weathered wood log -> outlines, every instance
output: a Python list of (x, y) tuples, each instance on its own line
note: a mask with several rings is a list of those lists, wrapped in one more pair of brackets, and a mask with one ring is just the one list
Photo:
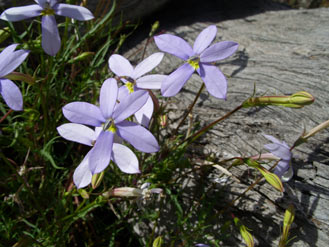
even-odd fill
[[(175, 3), (166, 11), (161, 12), (150, 21), (160, 20), (162, 31), (180, 36), (192, 44), (201, 30), (211, 24), (217, 25), (218, 31), (216, 41), (231, 40), (239, 43), (238, 52), (232, 57), (218, 63), (218, 67), (228, 76), (228, 93), (226, 101), (215, 99), (204, 90), (193, 112), (194, 119), (204, 126), (233, 109), (253, 94), (254, 83), (258, 95), (275, 95), (290, 94), (303, 90), (312, 94), (316, 99), (314, 104), (300, 109), (292, 109), (280, 107), (268, 107), (243, 110), (219, 124), (196, 142), (191, 152), (200, 157), (206, 157), (212, 153), (219, 159), (241, 156), (255, 155), (264, 150), (263, 145), (269, 142), (261, 135), (269, 134), (286, 141), (291, 146), (304, 130), (308, 130), (329, 119), (328, 97), (329, 93), (328, 71), (329, 63), (329, 9), (294, 10), (266, 1), (253, 1), (253, 8), (242, 1), (220, 2), (214, 1), (202, 1), (202, 5), (197, 1), (183, 1), (182, 5)], [(234, 205), (237, 214), (252, 231), (260, 246), (277, 246), (281, 231), (284, 210), (291, 202), (297, 209), (297, 214), (292, 235), (297, 237), (292, 241), (292, 246), (327, 246), (329, 242), (329, 168), (329, 131), (325, 130), (294, 150), (292, 164), (294, 171), (294, 178), (285, 184), (285, 191), (282, 195), (265, 183), (246, 194), (242, 202)], [(198, 75), (193, 75), (178, 96), (167, 100), (170, 111), (171, 128), (175, 127), (185, 110), (193, 100), (202, 82)], [(231, 172), (241, 179), (241, 184), (230, 179), (226, 187), (228, 200), (235, 198), (253, 182), (255, 174), (245, 167), (236, 167)], [(147, 42), (138, 35), (127, 49), (124, 55), (129, 58), (139, 60), (141, 55), (135, 55)], [(170, 73), (182, 62), (173, 56), (166, 55), (164, 60), (156, 71), (160, 73)], [(183, 181), (186, 191), (196, 190), (199, 175), (195, 174)], [(175, 222), (170, 222), (170, 208), (166, 208), (167, 215), (162, 218), (160, 231), (168, 232)], [(158, 50), (153, 42), (147, 48), (146, 57)], [(142, 235), (147, 226), (136, 226), (137, 231)], [(227, 242), (228, 246), (236, 245), (232, 235), (232, 242)], [(219, 230), (215, 223), (213, 231)]]

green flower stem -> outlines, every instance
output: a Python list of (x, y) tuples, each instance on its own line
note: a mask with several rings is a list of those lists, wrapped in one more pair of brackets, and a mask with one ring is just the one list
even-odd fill
[(188, 142), (190, 143), (194, 141), (203, 134), (210, 129), (215, 125), (225, 119), (232, 115), (232, 114), (236, 112), (242, 108), (243, 108), (243, 105), (241, 104), (233, 110), (222, 117), (214, 121), (200, 130), (194, 134), (190, 136), (178, 145), (184, 144), (182, 143)]
[(181, 121), (178, 125), (176, 129), (174, 130), (173, 135), (177, 135), (176, 134), (178, 130), (181, 126), (187, 117), (191, 112), (199, 97), (205, 86), (205, 85), (203, 82), (193, 102), (190, 106), (187, 113), (186, 113)]

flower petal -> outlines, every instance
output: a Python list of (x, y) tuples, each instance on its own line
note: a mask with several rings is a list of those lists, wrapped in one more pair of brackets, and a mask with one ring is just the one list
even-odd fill
[(214, 39), (216, 35), (217, 31), (217, 29), (215, 25), (211, 25), (206, 28), (199, 34), (194, 43), (193, 50), (196, 54), (199, 54), (207, 48), (211, 43)]
[(123, 145), (117, 143), (113, 143), (112, 156), (113, 160), (122, 172), (130, 174), (140, 173), (138, 160), (136, 156), (133, 151), (132, 151), (127, 147)]
[(57, 15), (63, 16), (82, 21), (85, 21), (90, 20), (94, 18), (93, 14), (86, 8), (85, 7), (67, 4), (58, 4), (54, 6), (54, 10)]
[(0, 19), (7, 21), (13, 22), (22, 20), (34, 17), (40, 15), (42, 10), (44, 9), (38, 5), (35, 4), (31, 5), (19, 7), (16, 7), (10, 8), (6, 10), (1, 14)]
[(118, 76), (126, 76), (133, 77), (134, 69), (130, 62), (127, 59), (120, 55), (116, 54), (113, 54), (109, 59), (108, 64), (109, 62), (109, 67), (112, 72)]
[(264, 135), (264, 137), (273, 142), (272, 144), (267, 144), (263, 146), (273, 154), (278, 157), (284, 160), (290, 160), (291, 158), (291, 152), (289, 146), (284, 142), (279, 141), (279, 140), (272, 136), (268, 135)]
[(218, 61), (226, 58), (234, 54), (238, 47), (238, 43), (230, 41), (221, 41), (223, 42), (219, 42), (212, 45), (201, 53), (200, 57), (200, 61), (203, 62), (208, 62), (206, 63)]
[(290, 161), (285, 160), (281, 160), (274, 169), (274, 173), (280, 178), (289, 170), (290, 165)]
[(44, 8), (47, 1), (48, 0), (34, 0), (35, 2), (43, 8)]
[(128, 94), (128, 96), (124, 98), (118, 98), (120, 103), (117, 104), (114, 111), (112, 116), (115, 121), (116, 124), (119, 123), (137, 112), (146, 102), (148, 98), (148, 92), (144, 90), (136, 90), (136, 91), (130, 94)]
[(114, 106), (115, 106), (118, 94), (118, 90), (117, 81), (113, 78), (112, 78), (105, 80), (105, 81), (102, 86), (100, 92), (100, 109), (105, 119), (111, 118), (113, 113)]
[(294, 173), (291, 165), (289, 163), (289, 167), (288, 169), (280, 178), (282, 182), (287, 182), (293, 177)]
[(89, 167), (92, 173), (93, 174), (102, 172), (109, 164), (110, 163), (112, 150), (114, 134), (110, 131), (102, 131), (98, 137), (90, 155), (89, 163)]
[(20, 90), (11, 80), (2, 78), (0, 80), (0, 92), (6, 103), (12, 110), (19, 111), (23, 110), (23, 100), (22, 95)]
[(72, 123), (67, 123), (57, 127), (57, 129), (58, 133), (64, 138), (71, 141), (91, 146), (93, 145), (93, 143), (96, 139), (95, 131), (88, 127), (80, 124)]
[(47, 2), (49, 2), (50, 7), (53, 8), (54, 8), (56, 4), (59, 4), (57, 3), (61, 0), (47, 0)]
[(92, 179), (92, 174), (89, 168), (89, 159), (92, 148), (87, 154), (83, 160), (75, 170), (73, 176), (73, 180), (78, 189), (85, 187), (91, 183)]
[(144, 105), (134, 115), (138, 123), (139, 123), (147, 128), (148, 128), (149, 122), (151, 118), (153, 113), (154, 107), (153, 101), (151, 96), (149, 95), (148, 99)]
[(1, 78), (7, 75), (15, 70), (26, 58), (29, 53), (29, 51), (25, 50), (21, 50), (13, 51), (12, 49), (16, 47), (18, 45), (14, 44), (6, 48), (0, 55), (0, 78)]
[(136, 85), (138, 88), (145, 89), (160, 89), (163, 81), (169, 76), (166, 75), (154, 74), (152, 75), (148, 75), (141, 77), (136, 80)]
[(122, 122), (116, 125), (117, 129), (117, 134), (122, 138), (128, 142), (138, 150), (143, 152), (150, 153), (156, 152), (159, 150), (159, 146), (157, 141), (151, 132), (146, 129), (143, 127), (135, 123), (127, 121), (122, 121)]
[(64, 116), (70, 121), (74, 123), (86, 124), (87, 125), (96, 126), (94, 127), (100, 126), (106, 121), (102, 115), (100, 109), (96, 106), (92, 104), (85, 102), (73, 102), (64, 106), (62, 109)]
[(43, 49), (48, 55), (55, 56), (59, 50), (61, 45), (61, 41), (58, 30), (56, 21), (54, 16), (52, 15), (44, 15), (42, 18), (42, 47)]
[(135, 79), (136, 79), (149, 72), (155, 68), (162, 60), (164, 55), (164, 53), (160, 52), (158, 52), (151, 55), (145, 59), (135, 67), (132, 77)]
[(163, 96), (168, 97), (175, 96), (181, 89), (189, 78), (190, 78), (194, 71), (194, 68), (189, 65), (189, 64), (186, 63), (182, 65), (168, 76), (163, 82), (161, 88), (161, 92)]
[(284, 142), (282, 142), (276, 138), (270, 135), (263, 134), (264, 137), (270, 141), (274, 142), (273, 143), (286, 146), (286, 148), (290, 149), (289, 148), (289, 146)]
[(195, 55), (190, 45), (183, 39), (177, 36), (169, 34), (163, 34), (154, 37), (155, 42), (157, 46), (161, 51), (166, 52), (182, 59), (185, 60), (194, 55)]
[(273, 154), (278, 157), (284, 160), (290, 160), (291, 158), (291, 153), (289, 149), (287, 149), (284, 145), (278, 144), (273, 144), (275, 143), (271, 144), (267, 144), (263, 146)]
[[(14, 51), (18, 45), (19, 44), (12, 44), (8, 46), (4, 49), (3, 50), (0, 54), (0, 62), (2, 63), (6, 63), (2, 61), (5, 60), (6, 60), (8, 56), (10, 56)], [(4, 65), (0, 66), (3, 67), (3, 66)]]
[(205, 83), (207, 89), (209, 93), (213, 96), (217, 98), (224, 99), (226, 99), (227, 87), (227, 82), (225, 77), (221, 71), (216, 67), (212, 65), (209, 65), (200, 63), (200, 68), (198, 72), (200, 76)]

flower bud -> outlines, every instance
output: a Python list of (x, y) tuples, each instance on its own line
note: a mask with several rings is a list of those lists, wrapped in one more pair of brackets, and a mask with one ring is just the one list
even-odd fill
[(87, 191), (84, 189), (78, 189), (78, 192), (82, 198), (87, 199), (89, 199), (89, 195)]
[(243, 225), (239, 219), (240, 218), (234, 217), (234, 219), (233, 220), (237, 228), (239, 229), (241, 237), (243, 238), (245, 242), (248, 247), (253, 247), (254, 245), (254, 241), (253, 237), (248, 230), (250, 230), (245, 226)]
[(104, 197), (109, 198), (110, 196), (119, 197), (138, 197), (143, 196), (143, 190), (137, 188), (127, 187), (119, 187), (121, 188), (116, 188), (108, 192), (104, 193), (103, 194)]
[(161, 247), (163, 243), (163, 241), (162, 236), (158, 236), (154, 241), (152, 245), (154, 247)]
[(270, 96), (252, 97), (246, 100), (242, 105), (245, 108), (249, 107), (262, 106), (274, 105), (275, 106), (281, 106), (293, 108), (301, 108), (314, 102), (314, 97), (310, 94), (304, 91), (301, 91), (296, 93), (289, 96)]
[(92, 188), (95, 189), (99, 186), (103, 179), (104, 175), (104, 170), (103, 172), (95, 174), (92, 176), (92, 180), (91, 185), (92, 183)]
[(149, 34), (149, 37), (153, 36), (154, 34), (157, 30), (158, 29), (160, 24), (159, 21), (155, 21), (157, 22), (154, 22), (151, 28), (151, 30)]
[(5, 40), (11, 36), (10, 34), (9, 27), (4, 27), (6, 28), (0, 29), (0, 43), (4, 42)]
[(279, 246), (286, 246), (286, 245), (289, 241), (288, 239), (290, 228), (294, 220), (295, 216), (295, 209), (293, 205), (289, 205), (285, 212), (283, 224), (283, 231), (279, 242)]

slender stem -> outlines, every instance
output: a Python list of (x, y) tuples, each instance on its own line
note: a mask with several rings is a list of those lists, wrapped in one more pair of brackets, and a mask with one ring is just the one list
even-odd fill
[(193, 102), (190, 106), (187, 113), (186, 113), (181, 121), (178, 125), (176, 129), (174, 130), (173, 135), (177, 135), (176, 134), (178, 130), (181, 126), (187, 117), (191, 112), (199, 97), (201, 93), (204, 88), (205, 84), (203, 82)]
[(0, 119), (0, 123), (2, 123), (8, 116), (12, 111), (13, 113), (13, 110), (11, 109)]
[(184, 143), (190, 141), (188, 142), (193, 142), (195, 140), (205, 132), (221, 121), (227, 118), (239, 110), (243, 107), (242, 104), (241, 104), (233, 110), (222, 117), (218, 119), (206, 126), (200, 130), (183, 141), (178, 145), (180, 145)]

